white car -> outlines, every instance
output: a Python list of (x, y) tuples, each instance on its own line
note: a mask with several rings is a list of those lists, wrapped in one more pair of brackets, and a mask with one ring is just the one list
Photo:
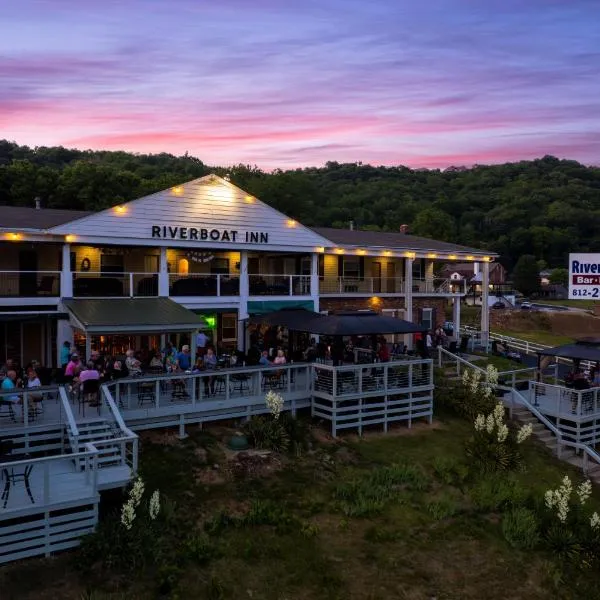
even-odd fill
[(522, 310), (528, 310), (532, 309), (532, 304), (529, 302), (523, 302), (520, 307), (521, 307)]

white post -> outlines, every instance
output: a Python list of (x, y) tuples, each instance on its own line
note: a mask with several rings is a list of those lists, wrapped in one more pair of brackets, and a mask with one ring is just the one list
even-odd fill
[(317, 253), (313, 253), (311, 257), (311, 265), (310, 286), (310, 290), (311, 298), (313, 302), (313, 310), (318, 313), (319, 309), (319, 279), (318, 264), (319, 256)]
[(158, 283), (158, 295), (161, 297), (169, 297), (169, 278), (167, 256), (167, 247), (161, 247), (160, 250), (159, 264)]
[(197, 345), (197, 341), (198, 329), (191, 332), (190, 341), (191, 368), (190, 371), (194, 366), (196, 361)]
[(248, 251), (240, 251), (239, 296), (238, 327), (237, 343), (239, 351), (244, 351), (245, 346), (246, 330), (244, 319), (248, 319), (248, 305), (249, 291), (248, 256)]
[[(413, 319), (412, 291), (413, 281), (413, 258), (405, 258), (405, 274), (404, 279), (405, 291), (404, 289), (405, 297), (405, 308), (404, 319), (412, 323)], [(412, 350), (413, 346), (413, 338), (410, 334), (405, 336), (404, 342), (407, 348)]]
[(62, 256), (61, 285), (60, 295), (65, 298), (69, 298), (73, 297), (73, 276), (71, 270), (71, 257), (70, 259), (71, 249), (70, 244), (64, 243), (62, 249)]
[(71, 351), (74, 351), (74, 333), (70, 323), (68, 319), (59, 319), (57, 322), (57, 330), (56, 349), (57, 353), (56, 360), (56, 364), (59, 368), (61, 366), (60, 361), (60, 353), (65, 341), (69, 341), (71, 345)]
[(455, 296), (453, 300), (453, 319), (454, 327), (453, 336), (458, 343), (460, 339), (461, 313), (461, 298), (456, 296)]
[(91, 334), (88, 332), (86, 332), (85, 345), (85, 355), (84, 362), (86, 362), (90, 359), (91, 353)]
[(425, 261), (425, 286), (426, 292), (430, 293), (434, 292), (434, 260)]
[(489, 338), (489, 299), (488, 301), (489, 293), (489, 262), (483, 262), (482, 269), (482, 299), (481, 322), (481, 342), (486, 351)]

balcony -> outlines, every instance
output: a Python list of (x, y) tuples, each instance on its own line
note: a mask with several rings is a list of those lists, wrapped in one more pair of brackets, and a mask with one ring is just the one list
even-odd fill
[(119, 297), (147, 297), (158, 296), (158, 273), (153, 273), (94, 272), (72, 272), (73, 286), (73, 297), (77, 298), (88, 297), (100, 298)]
[(365, 295), (402, 294), (404, 291), (404, 283), (402, 278), (370, 277), (359, 278), (337, 277), (321, 277), (319, 286), (320, 294), (336, 296), (343, 295), (350, 295), (361, 296)]
[[(0, 271), (0, 298), (5, 299), (11, 299), (20, 304), (24, 298), (46, 299), (41, 301), (46, 301), (51, 298), (58, 299), (60, 295), (60, 271), (13, 271)], [(11, 304), (13, 302), (4, 302)]]
[(278, 275), (254, 274), (249, 276), (249, 296), (307, 296), (311, 294), (310, 287), (310, 275)]
[(457, 281), (441, 278), (437, 278), (417, 279), (413, 278), (412, 283), (412, 291), (413, 295), (464, 295), (466, 292), (466, 281)]
[(169, 295), (173, 297), (223, 297), (239, 296), (240, 284), (240, 279), (238, 275), (230, 274), (188, 274), (184, 275), (174, 274), (169, 274)]

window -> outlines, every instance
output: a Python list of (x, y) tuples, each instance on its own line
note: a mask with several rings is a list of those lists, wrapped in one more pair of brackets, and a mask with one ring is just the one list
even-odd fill
[(180, 259), (178, 262), (178, 275), (188, 275), (189, 271), (189, 263), (188, 259), (184, 258), (185, 259)]
[(360, 279), (361, 277), (360, 258), (348, 257), (344, 257), (343, 264), (343, 278)]
[(124, 274), (124, 256), (115, 254), (101, 254), (101, 273), (109, 275), (114, 274)]
[(434, 326), (434, 309), (430, 308), (423, 308), (421, 311), (421, 320), (420, 324), (430, 330), (433, 330)]
[(225, 258), (215, 258), (210, 262), (211, 274), (229, 274), (229, 259)]
[(238, 322), (236, 314), (231, 314), (227, 313), (222, 315), (221, 326), (221, 342), (235, 342), (237, 339), (237, 326)]

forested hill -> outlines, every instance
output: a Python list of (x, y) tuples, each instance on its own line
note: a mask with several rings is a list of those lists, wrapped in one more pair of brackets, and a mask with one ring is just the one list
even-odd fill
[(122, 152), (88, 151), (42, 147), (33, 149), (0, 140), (0, 204), (33, 206), (34, 197), (40, 197), (45, 207), (99, 210), (213, 172), (223, 175), (228, 172), (233, 182), (280, 210), (308, 225), (348, 226), (350, 219), (360, 228), (395, 230), (402, 224), (408, 224), (412, 233), (497, 251), (510, 268), (521, 254), (534, 254), (550, 266), (564, 266), (569, 251), (600, 251), (600, 169), (548, 156), (538, 160), (492, 166), (438, 170), (414, 170), (404, 167), (374, 167), (369, 165), (328, 163), (325, 167), (265, 173), (256, 168), (241, 166), (228, 169), (207, 166), (199, 159), (189, 156), (176, 157), (168, 154), (140, 155)]

